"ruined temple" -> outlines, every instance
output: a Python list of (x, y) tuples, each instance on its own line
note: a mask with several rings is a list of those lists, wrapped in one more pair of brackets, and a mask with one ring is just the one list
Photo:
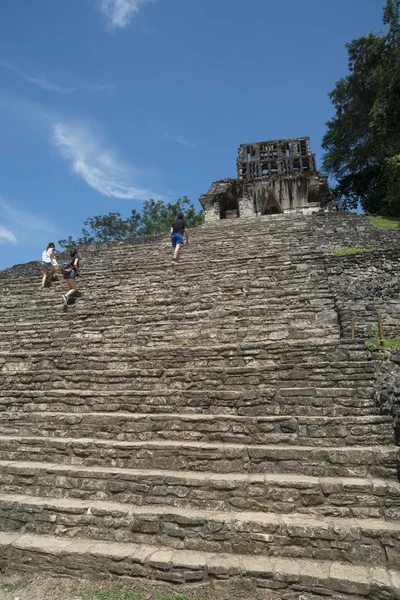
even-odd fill
[(199, 200), (205, 211), (207, 221), (219, 219), (245, 217), (256, 215), (283, 213), (294, 211), (305, 213), (312, 212), (327, 204), (330, 199), (327, 177), (317, 171), (315, 155), (311, 152), (310, 141), (308, 137), (246, 143), (239, 146), (237, 161), (237, 178), (220, 180), (213, 183), (207, 193), (202, 195)]

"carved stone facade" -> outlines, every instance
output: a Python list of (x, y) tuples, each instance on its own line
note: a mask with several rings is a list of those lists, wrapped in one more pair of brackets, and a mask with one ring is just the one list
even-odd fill
[(328, 203), (330, 199), (327, 177), (319, 174), (316, 167), (315, 155), (311, 153), (309, 137), (305, 137), (243, 144), (239, 148), (237, 163), (237, 179), (224, 179), (213, 183), (209, 191), (199, 198), (205, 212), (207, 221), (219, 219), (244, 217), (295, 211), (305, 213), (311, 212)]

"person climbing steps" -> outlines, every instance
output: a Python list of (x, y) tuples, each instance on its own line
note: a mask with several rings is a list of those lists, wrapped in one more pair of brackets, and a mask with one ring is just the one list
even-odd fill
[(77, 288), (76, 277), (79, 276), (79, 259), (76, 249), (71, 249), (70, 254), (70, 259), (64, 262), (62, 266), (62, 273), (68, 289), (67, 293), (62, 296), (65, 307), (69, 306), (68, 305), (68, 301), (70, 297), (77, 293)]
[(179, 212), (177, 215), (177, 218), (172, 225), (170, 231), (170, 236), (172, 245), (174, 248), (174, 255), (172, 259), (172, 264), (175, 265), (178, 263), (181, 248), (184, 243), (184, 235), (186, 240), (186, 244), (190, 243), (189, 242), (189, 233), (186, 221), (185, 221), (183, 213)]

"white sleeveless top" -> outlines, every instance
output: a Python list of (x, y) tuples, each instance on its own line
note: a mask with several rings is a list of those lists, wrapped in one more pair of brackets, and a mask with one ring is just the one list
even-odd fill
[(52, 258), (50, 254), (49, 253), (50, 248), (49, 250), (45, 250), (42, 254), (42, 261), (46, 263), (50, 263), (52, 262)]

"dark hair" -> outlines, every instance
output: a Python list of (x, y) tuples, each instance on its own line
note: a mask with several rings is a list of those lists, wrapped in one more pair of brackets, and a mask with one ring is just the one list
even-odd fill
[(184, 214), (181, 212), (180, 211), (177, 215), (178, 220), (179, 219), (183, 219), (184, 218)]
[(70, 257), (73, 258), (75, 257), (77, 253), (77, 249), (76, 248), (72, 248), (70, 251)]
[(49, 250), (50, 247), (55, 248), (55, 244), (53, 242), (49, 242), (47, 246), (46, 251)]

